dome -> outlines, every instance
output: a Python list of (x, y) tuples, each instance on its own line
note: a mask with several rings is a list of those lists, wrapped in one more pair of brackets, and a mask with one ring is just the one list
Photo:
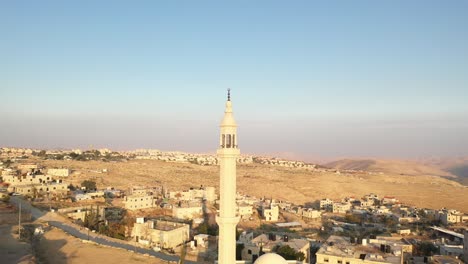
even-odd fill
[(287, 264), (287, 262), (284, 258), (277, 254), (273, 253), (268, 253), (259, 257), (254, 263), (255, 264)]

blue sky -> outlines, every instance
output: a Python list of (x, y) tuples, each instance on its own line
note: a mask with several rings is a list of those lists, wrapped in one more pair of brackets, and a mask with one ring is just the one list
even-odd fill
[(11, 1), (0, 3), (0, 146), (60, 147), (64, 148), (96, 146), (118, 149), (153, 148), (199, 152), (212, 152), (217, 146), (217, 126), (222, 114), (227, 86), (232, 88), (235, 114), (239, 124), (240, 144), (242, 152), (278, 154), (309, 159), (324, 157), (412, 157), (468, 155), (468, 1), (237, 1), (230, 3), (210, 1)]

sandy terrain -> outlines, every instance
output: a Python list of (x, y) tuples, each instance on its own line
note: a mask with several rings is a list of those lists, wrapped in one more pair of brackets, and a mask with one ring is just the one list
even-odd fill
[(53, 228), (45, 233), (39, 244), (38, 251), (38, 259), (43, 263), (56, 263), (58, 264), (69, 263), (126, 263), (130, 264), (137, 263), (152, 263), (159, 264), (166, 263), (156, 258), (134, 253), (121, 249), (99, 246), (99, 245), (84, 243), (80, 240), (72, 236), (66, 234), (60, 229)]
[[(329, 172), (320, 172), (252, 164), (253, 165), (239, 165), (237, 175), (238, 191), (259, 197), (263, 196), (287, 200), (299, 204), (303, 204), (327, 197), (334, 199), (338, 199), (348, 196), (360, 197), (369, 193), (375, 193), (381, 196), (395, 196), (403, 202), (414, 206), (438, 209), (444, 207), (452, 208), (468, 212), (468, 189), (456, 182), (440, 177), (428, 175), (401, 175), (396, 173), (374, 174), (361, 173), (357, 174), (337, 174)], [(43, 165), (54, 167), (67, 167), (77, 171), (70, 176), (70, 180), (77, 184), (86, 179), (94, 179), (100, 188), (110, 186), (118, 187), (125, 189), (132, 185), (163, 185), (171, 190), (178, 190), (201, 185), (219, 187), (218, 166), (203, 166), (185, 163), (170, 163), (152, 160), (132, 160), (134, 161), (116, 163), (67, 161), (42, 161)], [(108, 173), (98, 173), (94, 171), (108, 169)]]
[(402, 160), (388, 160), (366, 159), (344, 159), (325, 164), (325, 166), (342, 170), (362, 170), (374, 172), (380, 172), (398, 174), (402, 174), (406, 175), (415, 176), (427, 175), (432, 176), (455, 177), (453, 174), (438, 167), (414, 161)]

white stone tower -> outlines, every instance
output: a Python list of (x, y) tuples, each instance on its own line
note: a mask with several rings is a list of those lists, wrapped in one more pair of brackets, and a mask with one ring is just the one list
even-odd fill
[(229, 88), (224, 117), (220, 126), (220, 145), (217, 153), (220, 166), (220, 208), (219, 215), (215, 218), (219, 227), (218, 264), (232, 264), (236, 263), (236, 226), (240, 219), (236, 214), (236, 164), (240, 151), (237, 145), (237, 125), (233, 117), (232, 108), (232, 104), (230, 98), (230, 92)]

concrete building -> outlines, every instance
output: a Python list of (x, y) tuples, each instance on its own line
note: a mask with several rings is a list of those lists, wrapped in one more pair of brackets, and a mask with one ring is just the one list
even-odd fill
[(303, 209), (302, 212), (302, 217), (305, 218), (312, 219), (316, 219), (321, 217), (321, 212), (317, 210), (311, 209), (313, 208), (309, 208), (307, 209)]
[(202, 187), (198, 188), (190, 188), (189, 190), (181, 191), (175, 191), (169, 192), (169, 198), (181, 201), (182, 201), (205, 200), (209, 202), (214, 202), (217, 198), (216, 192), (215, 191), (215, 187)]
[(435, 226), (432, 226), (431, 229), (434, 230), (437, 236), (438, 237), (450, 240), (451, 241), (453, 241), (458, 244), (463, 244), (464, 239), (466, 238), (463, 234), (447, 229)]
[(66, 216), (72, 219), (76, 220), (80, 219), (80, 220), (84, 221), (87, 214), (89, 214), (93, 212), (97, 214), (99, 220), (105, 220), (105, 207), (93, 206), (82, 206), (80, 207), (71, 207), (59, 209), (58, 208), (57, 212)]
[(455, 256), (455, 257), (462, 256), (463, 256), (463, 245), (452, 245), (444, 244), (439, 246), (440, 255)]
[(330, 199), (327, 198), (325, 199), (320, 200), (320, 209), (325, 210), (329, 210), (331, 211), (333, 207), (334, 202)]
[(203, 215), (202, 206), (200, 205), (198, 206), (191, 206), (175, 207), (174, 206), (172, 210), (173, 214), (172, 214), (174, 218), (190, 220), (196, 218), (200, 217)]
[(219, 148), (217, 151), (220, 168), (220, 209), (216, 219), (219, 229), (218, 260), (218, 264), (232, 264), (236, 263), (236, 226), (239, 222), (239, 218), (236, 213), (236, 163), (240, 153), (237, 140), (237, 125), (234, 119), (232, 111), (232, 105), (229, 90), (225, 110), (224, 116), (220, 126)]
[(52, 181), (52, 177), (48, 175), (44, 175), (40, 174), (37, 175), (31, 174), (29, 175), (22, 176), (10, 175), (6, 175), (2, 176), (4, 182), (6, 182), (10, 184), (10, 186), (22, 185), (27, 184), (38, 184), (47, 183)]
[(456, 210), (449, 210), (446, 209), (438, 211), (437, 216), (440, 221), (444, 224), (446, 225), (458, 223), (468, 222), (468, 215), (466, 215)]
[(131, 196), (126, 196), (124, 200), (125, 208), (129, 210), (136, 210), (148, 208), (152, 208), (157, 206), (157, 200), (151, 195), (129, 195)]
[(189, 225), (181, 223), (174, 222), (161, 220), (147, 220), (146, 222), (144, 218), (137, 218), (132, 231), (132, 237), (134, 237), (135, 241), (144, 244), (154, 247), (157, 247), (165, 249), (173, 249), (181, 245), (189, 240), (190, 229)]
[(22, 195), (33, 195), (51, 193), (55, 194), (60, 193), (64, 194), (64, 193), (68, 192), (68, 184), (61, 182), (50, 182), (52, 183), (34, 184), (23, 184), (14, 186), (14, 190), (13, 191)]
[(154, 187), (144, 186), (133, 186), (130, 191), (130, 194), (133, 195), (137, 196), (138, 195), (144, 196), (145, 195), (151, 195), (155, 196), (161, 193), (161, 189), (162, 188), (153, 186)]
[(332, 212), (335, 213), (345, 214), (347, 212), (351, 209), (351, 204), (348, 202), (341, 202), (337, 203), (333, 203), (332, 208)]
[(68, 169), (60, 168), (62, 169), (55, 168), (57, 169), (48, 169), (47, 171), (47, 175), (59, 177), (68, 177), (70, 173), (70, 170)]
[(391, 205), (395, 204), (399, 202), (398, 199), (392, 196), (387, 196), (383, 197), (383, 198), (381, 202), (384, 205)]
[(298, 261), (291, 261), (291, 263), (310, 263), (310, 244), (308, 240), (304, 239), (290, 239), (287, 235), (283, 236), (272, 234), (262, 234), (254, 238), (253, 238), (253, 233), (243, 233), (239, 238), (239, 242), (244, 244), (244, 248), (241, 253), (243, 260), (250, 261), (254, 261), (257, 263), (255, 260), (260, 255), (260, 248), (263, 253), (273, 253), (276, 248), (283, 246), (289, 246), (297, 252), (302, 252), (306, 258), (302, 262)]
[(399, 264), (404, 263), (404, 258), (405, 254), (411, 254), (412, 250), (412, 245), (406, 243), (398, 239), (387, 237), (378, 237), (375, 239), (362, 239), (362, 243), (355, 243), (359, 241), (348, 237), (330, 236), (328, 240), (322, 245), (316, 254), (316, 264), (361, 264), (365, 263), (380, 264), (386, 263)]
[(17, 167), (18, 170), (22, 173), (32, 172), (38, 170), (38, 165), (36, 164), (19, 164)]
[(279, 208), (277, 205), (273, 204), (269, 205), (271, 206), (266, 207), (266, 206), (261, 208), (261, 213), (263, 218), (264, 217), (266, 221), (271, 222), (273, 222), (278, 221), (279, 217)]
[(208, 248), (209, 244), (209, 235), (205, 234), (199, 234), (194, 236), (194, 241), (196, 241), (197, 247), (199, 247)]
[(252, 205), (245, 204), (242, 204), (238, 205), (238, 215), (243, 219), (247, 219), (251, 217), (253, 213), (253, 209)]

